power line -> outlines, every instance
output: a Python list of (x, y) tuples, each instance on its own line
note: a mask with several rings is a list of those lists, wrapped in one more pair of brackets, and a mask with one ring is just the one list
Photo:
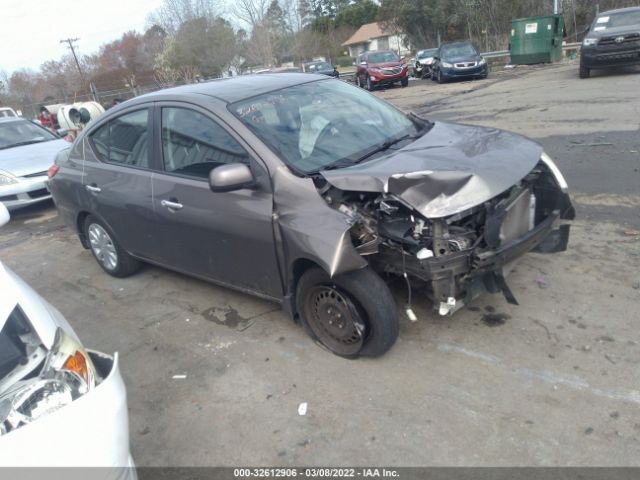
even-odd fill
[(79, 73), (82, 81), (84, 84), (84, 75), (76, 55), (73, 43), (78, 41), (80, 39), (78, 38), (69, 38), (61, 40), (60, 39), (60, 43), (67, 43), (68, 47), (71, 51), (73, 56)]

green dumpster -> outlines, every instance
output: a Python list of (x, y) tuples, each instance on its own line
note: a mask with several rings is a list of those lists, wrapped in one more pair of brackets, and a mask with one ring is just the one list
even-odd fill
[(564, 28), (564, 19), (562, 14), (555, 14), (546, 16), (532, 17), (514, 20), (512, 22), (510, 48), (511, 64), (527, 64), (546, 63), (560, 61), (562, 54), (562, 43)]

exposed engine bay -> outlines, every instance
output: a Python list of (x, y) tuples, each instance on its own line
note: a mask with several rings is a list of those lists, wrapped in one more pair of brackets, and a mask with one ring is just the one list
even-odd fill
[(355, 248), (378, 273), (399, 275), (407, 279), (410, 301), (412, 288), (419, 288), (433, 301), (435, 309), (442, 315), (451, 314), (482, 292), (502, 292), (510, 303), (518, 303), (504, 280), (503, 267), (517, 257), (533, 249), (548, 253), (565, 250), (568, 239), (568, 225), (561, 226), (559, 230), (551, 230), (555, 218), (572, 219), (574, 212), (567, 194), (563, 192), (551, 169), (541, 160), (530, 173), (510, 188), (488, 201), (447, 217), (429, 219), (420, 214), (397, 195), (386, 193), (349, 192), (327, 185), (320, 191), (327, 204), (347, 216), (351, 224), (350, 235)]

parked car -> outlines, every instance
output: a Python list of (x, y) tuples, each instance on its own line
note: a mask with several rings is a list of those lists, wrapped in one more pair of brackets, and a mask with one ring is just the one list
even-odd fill
[(50, 199), (51, 196), (45, 185), (47, 178), (47, 170), (51, 165), (56, 154), (61, 150), (70, 146), (69, 143), (48, 130), (26, 119), (8, 117), (0, 119), (0, 200), (10, 211), (15, 209)]
[(321, 74), (338, 78), (339, 77), (339, 73), (336, 67), (332, 66), (330, 63), (323, 61), (313, 61), (304, 63), (303, 64), (303, 71), (307, 73), (314, 73)]
[(418, 51), (414, 59), (413, 73), (414, 77), (419, 78), (431, 78), (431, 68), (434, 61), (434, 57), (438, 49), (436, 48), (427, 49)]
[(394, 51), (388, 50), (382, 50), (380, 51), (368, 51), (363, 53), (358, 56), (356, 61), (357, 69), (355, 76), (355, 84), (370, 91), (378, 86), (385, 85), (390, 85), (398, 83), (403, 87), (408, 86), (408, 67), (405, 63)]
[(18, 117), (18, 114), (12, 108), (8, 107), (0, 107), (0, 118), (5, 118), (7, 117), (14, 118)]
[[(120, 373), (117, 353), (113, 356), (84, 348), (71, 327), (59, 311), (42, 298), (13, 272), (0, 262), (0, 375), (0, 467), (54, 467), (58, 466), (109, 467), (117, 468), (114, 478), (135, 479), (136, 475), (132, 458), (129, 452), (128, 419), (125, 387)], [(0, 227), (10, 219), (6, 208), (0, 203)]]
[(482, 58), (474, 46), (468, 42), (454, 42), (442, 44), (439, 48), (435, 55), (432, 67), (432, 80), (442, 83), (448, 80), (455, 78), (471, 79), (476, 78), (487, 78), (489, 70), (486, 60)]
[[(141, 96), (111, 110), (80, 134), (73, 147), (58, 156), (50, 187), (61, 215), (107, 273), (120, 278), (133, 274), (146, 261), (278, 302), (309, 334), (339, 356), (381, 355), (391, 347), (398, 334), (397, 307), (384, 278), (405, 278), (410, 299), (412, 289), (430, 297), (438, 313), (449, 315), (483, 292), (502, 292), (511, 303), (516, 301), (503, 276), (503, 267), (530, 250), (553, 252), (566, 250), (570, 226), (557, 224), (574, 216), (565, 180), (553, 161), (532, 140), (499, 130), (429, 121), (403, 112), (359, 88), (318, 75), (283, 74), (247, 77), (167, 89)], [(406, 315), (413, 316), (409, 301)]]
[(580, 59), (579, 78), (589, 78), (591, 70), (596, 69), (634, 65), (640, 64), (640, 6), (602, 12), (596, 17), (583, 41)]

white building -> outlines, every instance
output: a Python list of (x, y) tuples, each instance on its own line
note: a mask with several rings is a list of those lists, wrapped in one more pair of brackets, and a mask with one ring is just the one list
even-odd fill
[(350, 56), (354, 58), (364, 51), (385, 50), (393, 50), (401, 56), (408, 54), (410, 51), (409, 45), (405, 44), (404, 35), (399, 32), (386, 32), (380, 23), (375, 22), (363, 25), (346, 41), (341, 45), (348, 47)]

